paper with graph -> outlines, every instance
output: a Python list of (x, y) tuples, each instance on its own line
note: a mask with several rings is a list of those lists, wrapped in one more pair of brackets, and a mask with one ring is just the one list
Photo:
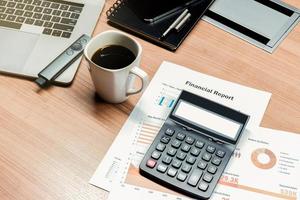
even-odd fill
[[(295, 151), (298, 147), (300, 139), (300, 134), (291, 133), (263, 128), (254, 128), (246, 132), (237, 149), (230, 164), (227, 168), (216, 189), (211, 199), (214, 200), (225, 200), (244, 199), (249, 196), (249, 199), (262, 200), (295, 200), (300, 198), (299, 189), (300, 185), (299, 181), (300, 173), (300, 157), (299, 152)], [(171, 194), (167, 192), (154, 191), (153, 189), (127, 184), (115, 184), (109, 195), (109, 200), (119, 199), (125, 196), (130, 196), (130, 200), (138, 200), (142, 199), (153, 200), (165, 199), (174, 200), (183, 200), (188, 198), (182, 197), (178, 198), (178, 195)]]
[[(251, 116), (247, 127), (258, 127), (269, 101), (271, 94), (206, 75), (168, 62), (164, 62), (156, 73), (147, 89), (134, 109), (99, 166), (90, 181), (90, 183), (109, 191), (113, 189), (115, 183), (129, 184), (146, 188), (168, 194), (177, 194), (139, 175), (138, 166), (148, 147), (154, 138), (170, 112), (181, 90), (184, 89), (235, 109)], [(229, 172), (224, 174), (222, 181), (226, 187), (236, 188), (236, 184), (240, 181), (233, 173)], [(242, 152), (237, 151), (234, 155), (237, 157), (242, 157)], [(243, 170), (239, 169), (236, 173)]]

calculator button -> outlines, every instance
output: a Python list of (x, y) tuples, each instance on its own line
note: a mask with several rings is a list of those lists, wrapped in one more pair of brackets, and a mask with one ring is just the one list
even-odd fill
[(201, 181), (198, 187), (200, 190), (205, 191), (208, 189), (208, 184), (202, 181)]
[(183, 164), (181, 168), (182, 171), (187, 173), (190, 172), (191, 168), (191, 165), (185, 164)]
[(211, 154), (205, 153), (204, 153), (202, 157), (202, 159), (206, 161), (210, 161), (211, 157), (212, 157)]
[(216, 153), (216, 155), (222, 158), (224, 157), (225, 153), (224, 151), (220, 150), (219, 149)]
[(185, 173), (179, 172), (177, 176), (177, 178), (178, 180), (184, 182), (182, 181), (186, 181), (184, 180), (188, 177), (187, 176)]
[(181, 152), (181, 151), (177, 153), (176, 157), (181, 160), (184, 160), (185, 159), (187, 154), (183, 152)]
[(186, 162), (193, 165), (195, 163), (196, 159), (194, 156), (188, 156), (186, 160)]
[(173, 168), (169, 168), (168, 172), (166, 173), (170, 176), (173, 177), (177, 174), (177, 170)]
[(175, 158), (172, 164), (173, 167), (178, 168), (181, 166), (182, 162), (176, 159)]
[(171, 156), (174, 156), (176, 154), (177, 150), (171, 147), (171, 148), (168, 149), (167, 154)]
[(183, 144), (181, 148), (182, 151), (187, 152), (190, 150), (191, 146), (187, 144)]
[(166, 135), (173, 136), (173, 135), (175, 132), (176, 131), (170, 128), (167, 128), (165, 132)]
[(168, 156), (165, 156), (162, 160), (162, 162), (166, 164), (170, 164), (172, 161), (172, 157)]
[(148, 160), (147, 161), (146, 166), (151, 167), (149, 168), (154, 168), (156, 164), (156, 161), (151, 159), (150, 159)]
[(194, 147), (192, 148), (190, 153), (192, 154), (190, 155), (197, 156), (200, 154), (200, 149)]
[(185, 142), (189, 144), (193, 144), (195, 140), (195, 139), (189, 136), (188, 136), (185, 141)]
[(191, 174), (187, 183), (190, 185), (195, 187), (200, 179), (202, 175), (203, 172), (201, 170), (197, 169), (193, 170), (192, 174)]
[(207, 164), (207, 163), (201, 160), (200, 160), (197, 166), (199, 166), (197, 167), (203, 170), (206, 168)]
[(166, 172), (167, 168), (167, 166), (163, 164), (159, 164), (157, 167), (157, 171), (161, 172), (162, 173)]
[(176, 137), (177, 139), (182, 141), (182, 139), (183, 141), (186, 135), (182, 133), (178, 133)]
[(168, 144), (170, 140), (170, 137), (164, 136), (163, 136), (160, 141), (163, 143)]
[(218, 168), (212, 165), (210, 165), (207, 170), (209, 173), (214, 174), (216, 173), (217, 169)]
[(164, 150), (166, 146), (167, 145), (165, 145), (161, 143), (159, 143), (156, 148), (158, 151), (164, 151)]
[(219, 166), (221, 162), (221, 159), (217, 157), (214, 157), (211, 162), (213, 162), (211, 163), (217, 166)]
[(203, 142), (198, 140), (195, 144), (195, 146), (201, 149), (201, 147), (202, 149), (205, 144), (204, 142)]
[(208, 145), (206, 149), (206, 151), (210, 153), (214, 153), (215, 151), (215, 147), (214, 147), (210, 145)]
[(160, 158), (161, 154), (160, 152), (156, 151), (154, 151), (151, 156), (152, 158), (156, 159), (156, 160)]
[(176, 148), (179, 148), (181, 144), (182, 143), (178, 140), (174, 140), (171, 145)]
[(203, 177), (203, 180), (206, 182), (210, 183), (212, 181), (213, 177), (213, 176), (207, 173), (205, 173)]

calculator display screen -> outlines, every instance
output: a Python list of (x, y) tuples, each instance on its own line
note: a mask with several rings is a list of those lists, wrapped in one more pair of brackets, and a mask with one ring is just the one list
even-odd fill
[(234, 121), (226, 118), (218, 114), (192, 104), (181, 100), (176, 107), (173, 113), (175, 116), (189, 122), (194, 124), (205, 128), (206, 129), (212, 130), (231, 139), (235, 139), (240, 130), (241, 126), (241, 124)]

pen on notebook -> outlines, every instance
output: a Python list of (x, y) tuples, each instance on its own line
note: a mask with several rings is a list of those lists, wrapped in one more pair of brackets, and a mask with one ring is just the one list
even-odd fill
[(160, 39), (161, 39), (167, 36), (167, 34), (179, 24), (184, 18), (187, 14), (188, 13), (188, 9), (185, 9), (180, 15), (168, 28), (162, 35)]
[(179, 32), (190, 18), (191, 16), (191, 15), (189, 12), (186, 16), (185, 14), (185, 17), (179, 22), (175, 28), (176, 31)]

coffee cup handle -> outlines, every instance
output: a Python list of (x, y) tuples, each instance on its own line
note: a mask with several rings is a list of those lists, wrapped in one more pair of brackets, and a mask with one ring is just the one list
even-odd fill
[(143, 70), (138, 67), (134, 67), (130, 70), (130, 74), (132, 74), (140, 78), (140, 79), (142, 83), (141, 87), (137, 89), (138, 88), (129, 88), (126, 94), (127, 96), (131, 95), (136, 94), (145, 90), (149, 82), (149, 79), (147, 73), (143, 71)]

